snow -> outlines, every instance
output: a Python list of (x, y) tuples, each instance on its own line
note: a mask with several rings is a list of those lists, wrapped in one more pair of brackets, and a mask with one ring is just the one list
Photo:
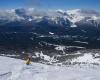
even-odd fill
[(82, 53), (78, 51), (76, 52), (78, 53), (70, 54), (65, 54), (69, 56), (70, 55), (81, 55)]
[(0, 80), (100, 80), (100, 70), (99, 66), (98, 68), (81, 68), (77, 66), (73, 67), (69, 66), (71, 67), (52, 66), (38, 63), (33, 63), (30, 65), (29, 66), (25, 65), (25, 62), (21, 60), (17, 59), (16, 59), (5, 57), (0, 56)]
[(93, 21), (94, 20), (97, 20), (98, 19), (97, 16), (92, 16)]
[[(57, 62), (57, 59), (54, 58), (54, 56), (51, 57), (47, 55), (43, 54), (42, 50), (39, 54), (39, 52), (35, 52), (35, 56), (31, 56), (34, 58), (41, 58), (43, 60), (48, 61), (49, 64), (52, 64), (53, 62)], [(42, 61), (42, 63), (43, 63), (43, 62)]]
[(88, 31), (82, 30), (81, 31), (85, 33)]
[(54, 49), (63, 51), (65, 48), (65, 46), (58, 46)]
[(2, 54), (0, 54), (0, 56), (12, 57), (19, 57), (21, 55), (16, 55), (12, 54), (14, 55), (6, 54), (8, 55)]
[(73, 24), (70, 26), (73, 28), (78, 26), (74, 24)]
[[(100, 59), (98, 58), (94, 58), (92, 54), (90, 53), (86, 53), (88, 54), (85, 54), (82, 56), (72, 60), (72, 62), (87, 63), (91, 63), (89, 64), (95, 63), (100, 64)], [(97, 54), (96, 53), (96, 55), (97, 55)]]
[(50, 35), (54, 35), (54, 33), (50, 32), (49, 33)]
[(67, 10), (67, 13), (70, 14), (78, 14), (78, 12), (82, 11), (79, 9), (75, 9), (73, 10)]
[(69, 20), (72, 21), (70, 22), (74, 23), (79, 21), (85, 18), (84, 17), (82, 14), (80, 9), (75, 9), (73, 10), (67, 10), (67, 13), (73, 18)]
[(67, 48), (72, 48), (73, 47), (83, 49), (85, 49), (85, 47), (77, 46), (67, 46)]
[[(57, 18), (59, 17), (64, 19), (65, 20), (67, 19), (74, 24), (71, 25), (71, 27), (77, 27), (77, 25), (75, 25), (75, 23), (80, 21), (84, 19), (89, 17), (93, 20), (95, 20), (100, 23), (99, 19), (100, 21), (100, 13), (95, 11), (87, 10), (76, 9), (72, 10), (66, 10), (68, 11), (64, 10), (61, 10), (61, 9), (53, 11), (54, 10), (50, 11), (51, 10), (46, 11), (40, 10), (33, 8), (28, 8), (24, 9), (17, 9), (21, 11), (22, 10), (26, 11), (23, 13), (23, 14), (27, 16), (30, 16), (28, 20), (29, 22), (33, 20), (33, 21), (40, 22), (41, 21), (43, 17), (47, 16), (47, 19), (53, 22), (54, 23), (55, 21), (56, 24), (60, 24), (58, 23), (59, 21)], [(0, 10), (0, 19), (3, 20), (7, 20), (12, 21), (16, 20), (21, 21), (26, 19), (26, 18), (22, 16), (18, 16), (20, 15), (16, 13), (16, 9), (9, 9), (7, 10)], [(66, 13), (66, 15), (63, 14)], [(88, 21), (88, 20), (89, 19), (85, 20)]]
[(35, 53), (36, 57), (38, 57), (44, 60), (49, 61), (50, 61), (51, 58), (48, 56), (43, 54), (42, 50), (40, 53), (38, 52)]
[(33, 20), (30, 18), (27, 20), (31, 22)]
[(73, 24), (82, 20), (86, 19), (86, 21), (92, 20), (96, 20), (95, 21), (100, 23), (99, 18), (100, 20), (100, 14), (99, 16), (100, 13), (92, 10), (83, 10), (79, 9), (76, 9), (72, 10), (68, 10), (66, 11), (67, 13), (71, 18), (71, 20), (69, 17), (69, 19)]
[(65, 11), (61, 9), (57, 9), (59, 10), (56, 10), (56, 12), (59, 12), (64, 13)]
[(100, 57), (100, 54), (96, 53), (95, 53), (94, 57), (97, 58), (95, 57)]
[(76, 41), (73, 42), (79, 43), (88, 44), (88, 42)]

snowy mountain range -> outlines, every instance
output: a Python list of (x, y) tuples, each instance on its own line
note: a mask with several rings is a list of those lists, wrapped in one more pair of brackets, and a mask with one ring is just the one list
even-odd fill
[(15, 22), (19, 22), (20, 23), (16, 25), (26, 25), (26, 23), (32, 25), (40, 24), (42, 21), (42, 23), (46, 23), (50, 25), (58, 26), (67, 27), (76, 27), (80, 24), (85, 24), (92, 25), (96, 27), (98, 27), (99, 24), (100, 26), (100, 12), (95, 11), (91, 10), (82, 10), (78, 9), (72, 10), (50, 10), (52, 11), (48, 10), (48, 11), (37, 10), (33, 8), (30, 8), (26, 9), (16, 9), (4, 10), (0, 10), (0, 26), (2, 26), (6, 24)]

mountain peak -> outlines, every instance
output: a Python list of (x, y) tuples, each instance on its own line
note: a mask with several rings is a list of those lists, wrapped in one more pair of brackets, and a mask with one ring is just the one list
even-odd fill
[(80, 9), (75, 9), (71, 10), (67, 10), (67, 13), (70, 14), (76, 14), (80, 12), (82, 10)]

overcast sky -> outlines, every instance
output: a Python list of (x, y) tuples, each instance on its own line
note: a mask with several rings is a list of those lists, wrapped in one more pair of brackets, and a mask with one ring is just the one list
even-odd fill
[(96, 10), (100, 10), (100, 0), (0, 0), (0, 7), (1, 9), (14, 8), (26, 8), (30, 7), (42, 9), (87, 9)]

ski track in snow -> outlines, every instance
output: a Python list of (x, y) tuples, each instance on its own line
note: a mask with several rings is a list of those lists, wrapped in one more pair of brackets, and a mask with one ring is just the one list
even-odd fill
[(17, 59), (16, 59), (5, 57), (0, 56), (0, 80), (100, 80), (100, 68), (80, 68), (79, 66), (71, 67), (73, 66), (67, 67), (61, 66), (63, 67), (57, 66), (53, 66), (37, 63), (33, 63), (30, 65), (29, 66), (25, 65), (25, 62), (21, 60)]

